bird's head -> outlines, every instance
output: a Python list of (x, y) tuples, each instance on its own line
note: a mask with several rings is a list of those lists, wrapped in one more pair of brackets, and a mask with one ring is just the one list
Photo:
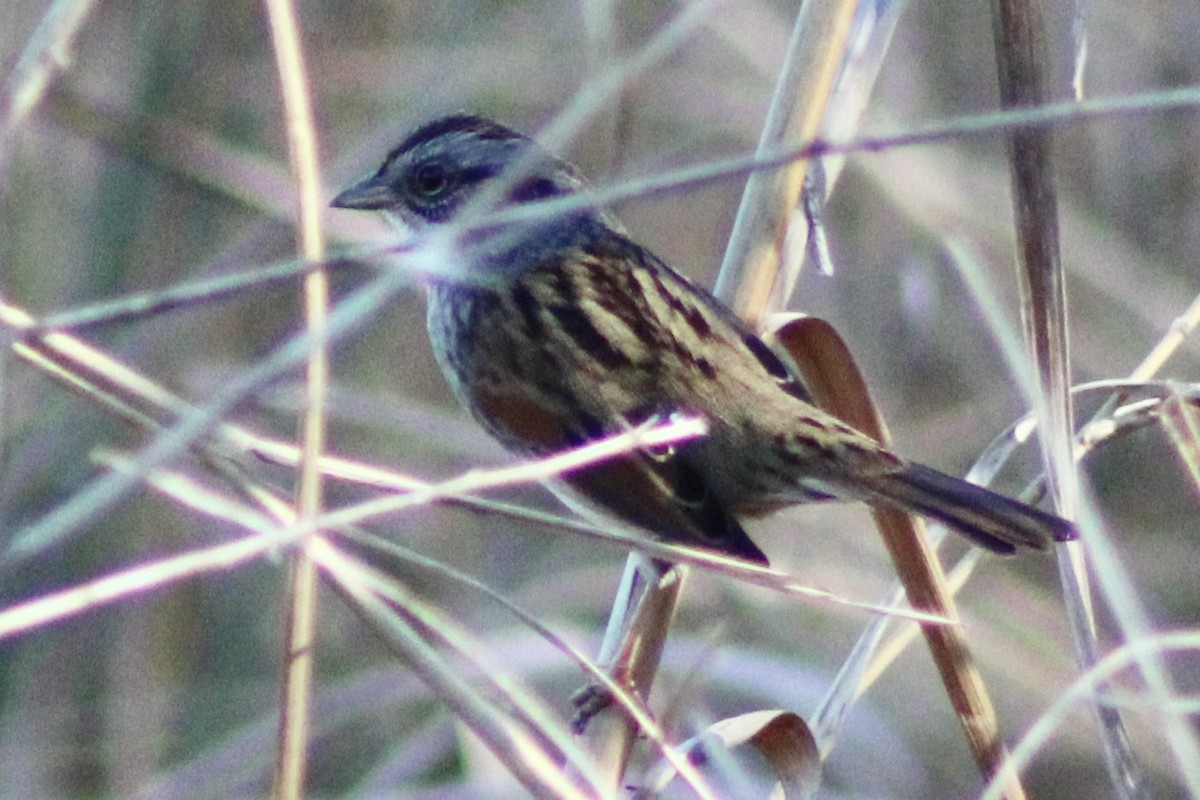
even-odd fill
[(458, 114), (438, 118), (417, 128), (390, 152), (379, 169), (372, 175), (341, 192), (332, 202), (333, 207), (382, 211), (393, 223), (414, 234), (457, 220), (460, 211), (487, 186), (495, 186), (498, 192), (480, 211), (495, 210), (500, 207), (551, 199), (575, 192), (585, 185), (572, 166), (550, 155), (529, 138), (492, 120), (474, 115)]

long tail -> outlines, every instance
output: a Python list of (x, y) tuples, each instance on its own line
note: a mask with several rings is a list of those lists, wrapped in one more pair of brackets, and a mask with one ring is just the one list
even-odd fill
[(1046, 550), (1051, 541), (1065, 541), (1077, 538), (1077, 530), (1071, 522), (1026, 504), (919, 464), (907, 464), (903, 470), (872, 478), (869, 488), (873, 501), (907, 510), (943, 523), (981, 546), (998, 553), (1011, 554), (1020, 546)]

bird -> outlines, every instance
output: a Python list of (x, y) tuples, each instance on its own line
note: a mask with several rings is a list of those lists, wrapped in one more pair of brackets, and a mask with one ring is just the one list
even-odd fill
[(975, 544), (1002, 555), (1073, 539), (1077, 529), (1064, 518), (906, 459), (816, 405), (802, 382), (771, 347), (711, 293), (683, 276), (635, 240), (608, 210), (577, 201), (538, 213), (534, 205), (576, 197), (590, 188), (578, 170), (523, 134), (484, 116), (456, 112), (421, 124), (388, 153), (378, 170), (336, 195), (333, 208), (378, 211), (414, 240), (448, 232), (456, 243), (446, 257), (456, 262), (427, 275), (427, 329), (435, 357), (456, 398), (495, 439), (518, 456), (546, 456), (676, 414), (697, 415), (708, 421), (708, 435), (665, 448), (645, 448), (564, 474), (551, 487), (569, 506), (665, 542), (692, 546), (766, 566), (768, 559), (746, 532), (743, 523), (789, 505), (828, 500), (854, 501), (901, 510), (943, 523)]

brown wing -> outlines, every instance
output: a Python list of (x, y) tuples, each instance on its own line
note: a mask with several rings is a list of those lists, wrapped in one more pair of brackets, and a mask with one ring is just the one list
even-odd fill
[(738, 522), (717, 500), (697, 472), (689, 467), (684, 456), (677, 455), (661, 459), (638, 454), (632, 454), (568, 473), (562, 481), (605, 512), (668, 541), (709, 549), (764, 565), (768, 563), (766, 557), (749, 538)]
[[(733, 515), (718, 502), (699, 470), (689, 463), (686, 445), (663, 457), (637, 452), (571, 471), (560, 480), (593, 508), (666, 541), (705, 548), (765, 565), (768, 559), (752, 542)], [(476, 385), (472, 403), (481, 421), (503, 444), (518, 451), (544, 455), (582, 444), (598, 435), (595, 431), (583, 432), (566, 426), (555, 412), (523, 392)]]

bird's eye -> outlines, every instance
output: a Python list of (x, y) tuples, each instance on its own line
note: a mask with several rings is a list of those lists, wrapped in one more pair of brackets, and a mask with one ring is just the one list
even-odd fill
[(430, 162), (419, 165), (415, 170), (411, 184), (413, 189), (425, 198), (435, 198), (444, 193), (450, 184), (450, 174), (444, 165), (436, 162)]

